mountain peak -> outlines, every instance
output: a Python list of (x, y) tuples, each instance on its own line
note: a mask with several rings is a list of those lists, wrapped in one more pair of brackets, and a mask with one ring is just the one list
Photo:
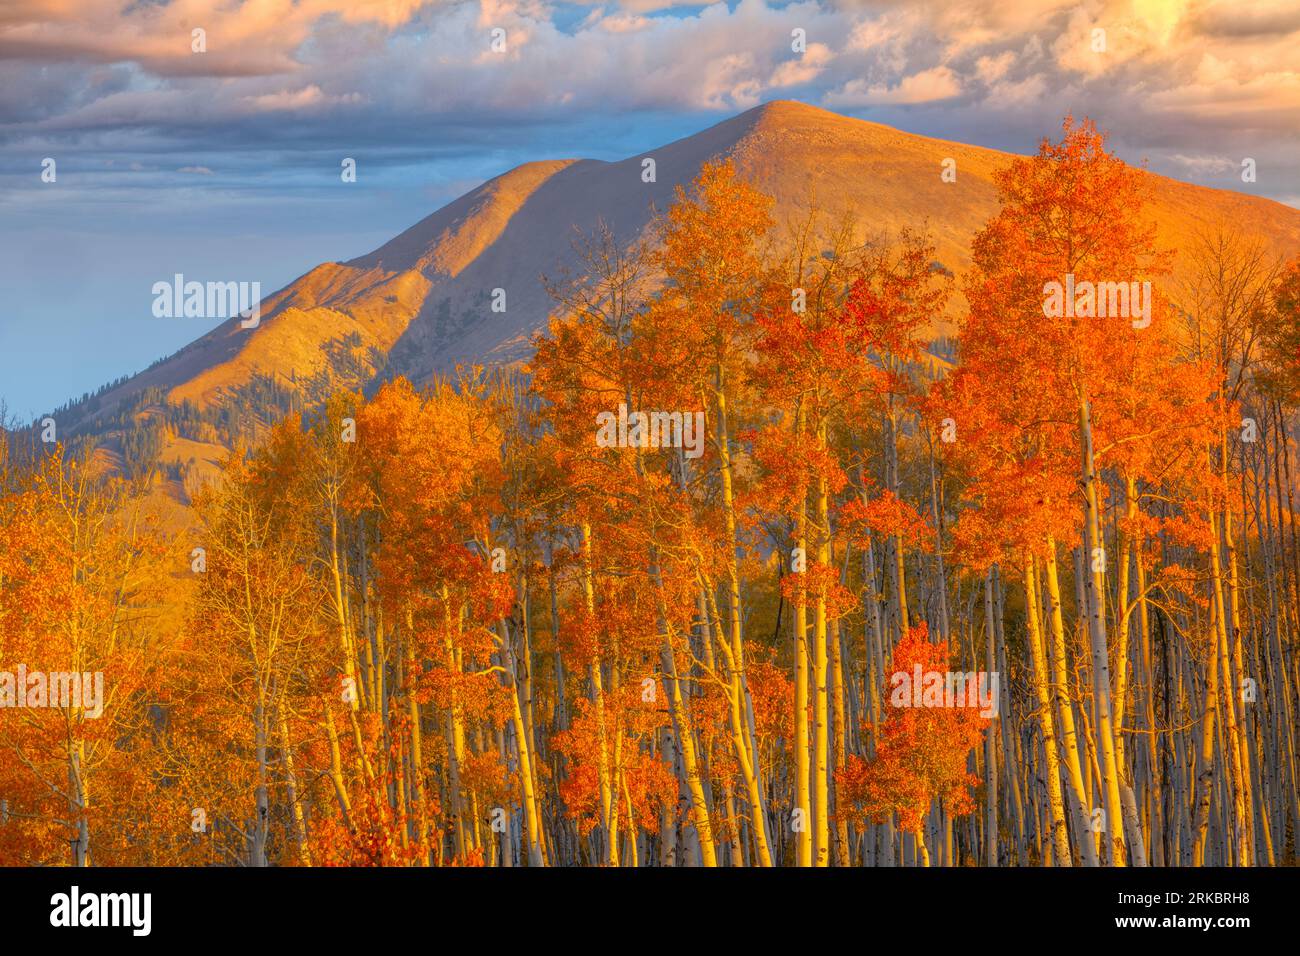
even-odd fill
[[(544, 328), (553, 306), (542, 281), (581, 268), (571, 245), (577, 231), (590, 233), (602, 220), (622, 243), (644, 236), (655, 212), (671, 205), (676, 185), (690, 183), (705, 161), (732, 157), (740, 174), (773, 197), (778, 231), (803, 217), (812, 200), (829, 222), (852, 215), (863, 237), (910, 227), (930, 232), (941, 264), (958, 273), (969, 263), (971, 238), (996, 210), (994, 174), (1012, 158), (999, 151), (916, 135), (792, 100), (773, 100), (672, 143), (614, 162), (566, 159), (526, 163), (501, 174), (427, 216), (366, 256), (321, 265), (262, 302), (262, 324), (250, 333), (233, 320), (103, 397), (103, 408), (148, 386), (162, 387), (172, 401), (188, 398), (204, 407), (261, 375), (297, 383), (314, 377), (355, 388), (378, 369), (420, 381), (460, 363), (512, 363), (529, 357), (533, 333)], [(1268, 243), (1286, 254), (1300, 248), (1300, 212), (1269, 201), (1155, 177), (1153, 217), (1163, 237), (1187, 234), (1220, 218), (1250, 218)], [(956, 182), (941, 179), (945, 159), (956, 161)], [(654, 158), (655, 177), (645, 176), (649, 158)]]
[(800, 118), (822, 118), (829, 121), (841, 121), (847, 119), (843, 115), (801, 101), (788, 99), (778, 99), (765, 102), (744, 112), (740, 116), (755, 115), (774, 121), (787, 121)]

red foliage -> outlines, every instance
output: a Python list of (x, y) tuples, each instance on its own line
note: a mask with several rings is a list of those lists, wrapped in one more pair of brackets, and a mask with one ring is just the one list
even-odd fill
[[(897, 812), (902, 828), (917, 833), (934, 799), (941, 799), (950, 815), (961, 816), (975, 809), (968, 789), (980, 783), (967, 769), (968, 754), (980, 743), (989, 719), (980, 715), (978, 707), (907, 707), (891, 707), (882, 727), (874, 759), (851, 758), (848, 765), (835, 773), (842, 809), (850, 818), (883, 820)], [(892, 673), (910, 678), (918, 664), (923, 673), (950, 670), (947, 643), (929, 643), (924, 622), (913, 627), (894, 649)]]

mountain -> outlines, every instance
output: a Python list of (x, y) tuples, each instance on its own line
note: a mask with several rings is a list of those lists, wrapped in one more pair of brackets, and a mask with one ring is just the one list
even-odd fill
[[(463, 362), (508, 363), (527, 358), (531, 334), (544, 327), (551, 307), (541, 276), (556, 277), (577, 261), (570, 245), (577, 229), (589, 231), (603, 218), (621, 241), (643, 234), (655, 212), (671, 204), (675, 185), (688, 183), (707, 159), (731, 156), (742, 174), (776, 199), (775, 217), (779, 226), (799, 218), (811, 195), (831, 218), (852, 210), (864, 232), (897, 231), (901, 226), (926, 227), (937, 241), (939, 262), (958, 273), (969, 264), (969, 238), (996, 210), (993, 174), (1013, 157), (1008, 153), (920, 136), (791, 101), (776, 101), (753, 109), (686, 138), (622, 161), (560, 160), (528, 163), (510, 170), (436, 211), (371, 253), (348, 261), (322, 264), (262, 301), (260, 326), (248, 331), (231, 319), (167, 359), (71, 411), (84, 428), (110, 414), (149, 406), (139, 395), (209, 410), (255, 390), (322, 391), (337, 385), (360, 386), (379, 368), (420, 381)], [(1172, 246), (1220, 220), (1247, 225), (1279, 253), (1300, 252), (1300, 211), (1266, 199), (1202, 187), (1152, 175), (1154, 200), (1148, 213), (1159, 223), (1161, 243)], [(642, 182), (643, 159), (655, 159), (656, 182)], [(941, 180), (941, 163), (956, 160), (956, 182)], [(494, 289), (505, 289), (505, 312), (491, 310)], [(181, 461), (170, 442), (161, 460)], [(208, 459), (217, 455), (216, 443), (206, 440)]]

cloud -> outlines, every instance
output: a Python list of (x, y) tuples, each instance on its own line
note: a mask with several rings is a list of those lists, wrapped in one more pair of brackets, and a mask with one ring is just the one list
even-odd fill
[(1281, 38), (1300, 31), (1300, 7), (1290, 0), (1255, 0), (1249, 5), (1232, 2), (1220, 2), (1201, 5), (1190, 17), (1190, 23), (1195, 30), (1207, 36), (1239, 39), (1244, 38)]
[(274, 93), (245, 97), (244, 99), (255, 111), (287, 111), (294, 112), (309, 109), (318, 109), (331, 104), (359, 103), (364, 98), (358, 93), (331, 95), (324, 94), (318, 85), (312, 84), (296, 90), (284, 90)]
[(182, 173), (209, 176), (214, 175), (213, 171), (206, 166), (199, 165), (197, 166), (185, 166), (178, 169), (177, 172)]
[[(266, 0), (258, 3), (214, 4), (206, 0), (175, 0), (165, 5), (121, 0), (79, 0), (73, 5), (60, 0), (8, 0), (6, 12), (0, 19), (0, 56), (42, 62), (135, 62), (156, 76), (246, 76), (292, 72), (297, 64), (295, 55), (321, 25), (334, 22), (358, 26), (372, 25), (390, 30), (406, 25), (425, 4), (425, 0)], [(196, 52), (195, 31), (202, 31), (204, 52)]]
[(939, 66), (905, 77), (893, 86), (879, 85), (868, 85), (860, 80), (851, 81), (839, 90), (828, 93), (826, 103), (837, 106), (855, 106), (879, 104), (918, 104), (953, 98), (961, 93), (962, 89), (955, 74), (946, 66)]
[(981, 56), (975, 62), (974, 72), (978, 79), (988, 84), (992, 84), (1004, 77), (1014, 61), (1014, 54), (1010, 51), (1004, 51), (998, 54)]
[(817, 78), (832, 61), (834, 57), (829, 46), (815, 42), (809, 44), (805, 52), (778, 65), (769, 78), (766, 85), (770, 89), (779, 89), (808, 83)]
[(651, 28), (654, 23), (653, 19), (643, 16), (622, 14), (602, 17), (593, 22), (595, 26), (609, 33), (629, 33), (642, 31)]
[(1040, 75), (1031, 75), (1017, 81), (999, 81), (990, 86), (982, 102), (989, 110), (1006, 111), (1027, 106), (1039, 102), (1044, 95), (1047, 87), (1046, 79)]
[[(1261, 0), (1244, 9), (1234, 0), (962, 0), (793, 0), (742, 0), (706, 4), (673, 0), (481, 0), (259, 0), (255, 2), (96, 0), (9, 0), (0, 14), (0, 159), (34, 150), (101, 150), (126, 162), (175, 152), (231, 172), (252, 167), (255, 152), (367, 145), (373, 162), (409, 162), (412, 154), (546, 141), (555, 155), (575, 155), (612, 142), (602, 135), (572, 140), (575, 128), (634, 130), (637, 116), (700, 116), (694, 127), (772, 98), (788, 95), (924, 133), (1004, 148), (1032, 149), (1039, 136), (1055, 130), (1065, 110), (1096, 117), (1132, 159), (1149, 154), (1173, 173), (1189, 171), (1172, 156), (1201, 156), (1201, 142), (1216, 142), (1282, 172), (1268, 188), (1291, 196), (1300, 190), (1299, 69), (1294, 59), (1300, 20), (1293, 0)], [(191, 53), (191, 31), (205, 29), (207, 53)], [(492, 29), (506, 30), (507, 52), (492, 50)], [(791, 30), (805, 30), (807, 52), (792, 51)], [(1092, 48), (1092, 30), (1106, 30), (1105, 52)]]

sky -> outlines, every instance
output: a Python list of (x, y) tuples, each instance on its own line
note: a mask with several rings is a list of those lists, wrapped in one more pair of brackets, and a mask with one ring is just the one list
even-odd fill
[[(959, 0), (801, 0), (547, 2), (530, 0), (2, 0), (0, 15), (0, 404), (25, 421), (171, 353), (221, 320), (154, 317), (152, 285), (180, 273), (195, 279), (258, 281), (267, 295), (321, 262), (346, 260), (369, 251), (444, 204), (523, 161), (556, 158), (620, 159), (690, 134), (771, 99), (793, 99), (925, 135), (1023, 153), (1057, 130), (1066, 111), (1095, 119), (1121, 157), (1168, 176), (1300, 204), (1300, 4), (1297, 0)], [(1244, 158), (1255, 159), (1256, 181), (1241, 181)], [(356, 182), (343, 182), (341, 164), (356, 162)]]

